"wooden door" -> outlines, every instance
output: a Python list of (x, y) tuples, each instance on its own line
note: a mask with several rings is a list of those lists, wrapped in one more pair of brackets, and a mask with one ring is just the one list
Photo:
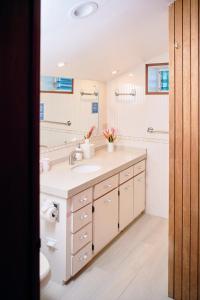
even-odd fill
[(199, 195), (199, 107), (199, 4), (199, 0), (176, 0), (174, 4), (170, 5), (169, 12), (169, 51), (170, 73), (170, 97), (169, 101), (170, 113), (170, 175), (169, 173), (170, 187), (169, 222), (169, 296), (177, 300), (182, 299), (195, 300), (200, 299), (200, 253), (199, 248), (200, 244), (199, 227), (200, 222)]
[(138, 217), (145, 209), (145, 172), (142, 172), (142, 173), (134, 177), (134, 188), (133, 186), (134, 192), (133, 203), (134, 203), (133, 207), (134, 211), (134, 218)]
[(118, 233), (118, 189), (116, 189), (111, 192), (100, 198), (94, 202), (93, 226), (93, 242), (95, 254), (99, 251), (111, 241)]
[(1, 298), (4, 299), (20, 299), (39, 300), (39, 248), (40, 244), (39, 235), (39, 101), (40, 67), (40, 0), (23, 0), (17, 1), (7, 0), (1, 1), (0, 14), (0, 65), (1, 105), (0, 113), (1, 135), (1, 209), (1, 242)]
[(133, 221), (133, 179), (131, 179), (120, 186), (119, 191), (120, 189), (119, 204), (119, 227), (120, 231), (122, 230), (129, 224)]

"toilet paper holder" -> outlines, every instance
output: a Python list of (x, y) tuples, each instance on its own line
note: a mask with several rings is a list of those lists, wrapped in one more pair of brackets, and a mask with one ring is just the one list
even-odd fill
[(56, 218), (56, 222), (59, 222), (59, 204), (54, 202), (53, 203), (54, 207), (56, 208), (58, 213), (57, 214)]
[(48, 199), (44, 199), (43, 202), (41, 209), (41, 215), (43, 218), (43, 214), (45, 213), (45, 211), (50, 207), (48, 206), (53, 207), (56, 209), (56, 214), (54, 215), (55, 219), (55, 222), (59, 222), (59, 214), (60, 216), (59, 208), (59, 204), (53, 201)]

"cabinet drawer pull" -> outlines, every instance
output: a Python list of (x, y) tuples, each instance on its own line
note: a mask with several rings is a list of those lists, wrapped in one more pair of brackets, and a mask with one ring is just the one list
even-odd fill
[(80, 240), (83, 240), (87, 238), (88, 236), (88, 234), (86, 233), (80, 236)]
[(112, 187), (112, 185), (110, 184), (106, 184), (105, 186), (104, 184), (104, 189)]
[(88, 254), (86, 252), (81, 258), (80, 256), (80, 261), (84, 261), (87, 260), (88, 256)]
[(80, 200), (81, 204), (82, 203), (87, 201), (88, 199), (89, 198), (85, 197), (81, 199)]
[(143, 178), (138, 178), (137, 180), (138, 182), (142, 182), (143, 180)]
[(126, 191), (128, 190), (130, 186), (128, 186), (123, 189)]
[(128, 173), (127, 173), (126, 172), (125, 177), (128, 177), (132, 174)]
[(81, 215), (80, 218), (82, 220), (86, 219), (88, 216), (88, 214), (83, 214), (85, 215)]
[(111, 203), (113, 201), (111, 199), (107, 199), (103, 202), (106, 203)]

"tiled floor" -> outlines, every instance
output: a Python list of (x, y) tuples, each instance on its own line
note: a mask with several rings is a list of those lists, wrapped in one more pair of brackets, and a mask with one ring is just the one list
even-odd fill
[(165, 300), (170, 299), (167, 297), (168, 257), (168, 222), (164, 219), (147, 215), (144, 215), (132, 225), (124, 232), (103, 252), (99, 255), (90, 266), (74, 280), (70, 281), (67, 285), (63, 286), (51, 281), (41, 292), (41, 300)]

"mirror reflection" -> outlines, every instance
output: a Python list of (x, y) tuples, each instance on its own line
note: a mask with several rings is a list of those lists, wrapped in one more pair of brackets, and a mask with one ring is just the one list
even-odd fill
[[(41, 127), (40, 144), (42, 148), (57, 146), (80, 140), (84, 137), (85, 132), (92, 126), (95, 126), (94, 134), (98, 134), (100, 129), (99, 116), (101, 108), (101, 104), (105, 96), (105, 84), (97, 81), (74, 78), (73, 81), (73, 88), (71, 92), (68, 92), (56, 90), (49, 90), (41, 91), (40, 98), (40, 117)], [(60, 77), (54, 77), (55, 79)]]

